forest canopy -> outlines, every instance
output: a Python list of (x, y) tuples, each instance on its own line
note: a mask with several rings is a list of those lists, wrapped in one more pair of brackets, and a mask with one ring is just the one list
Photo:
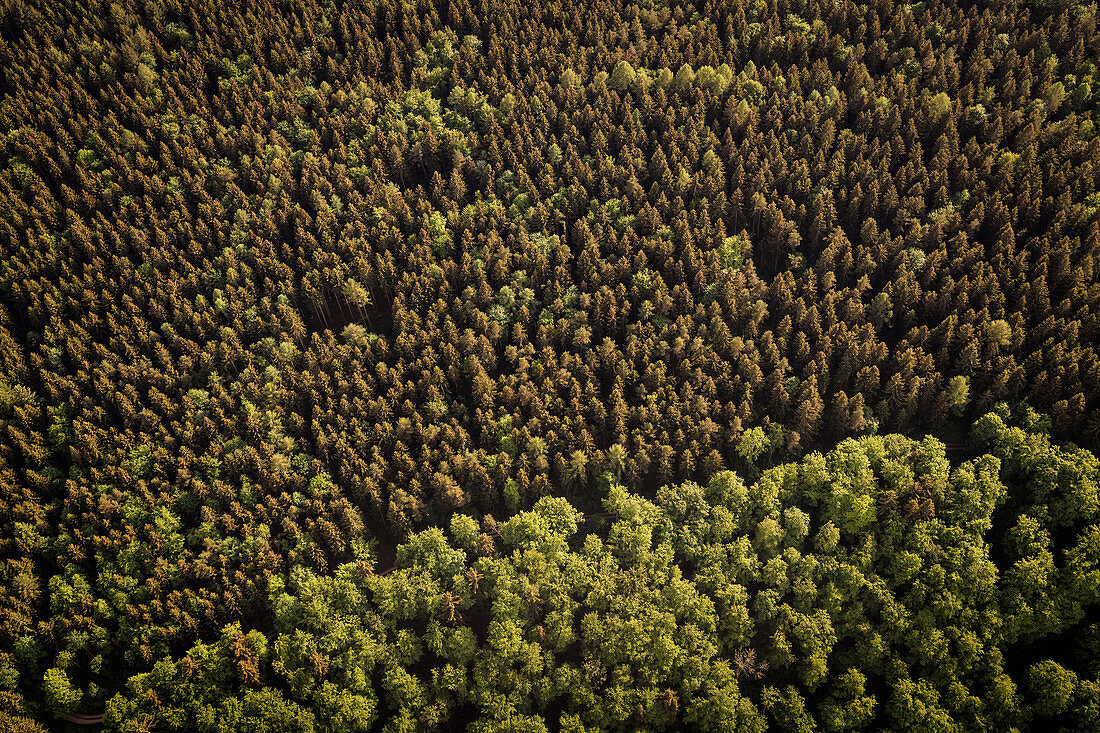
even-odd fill
[[(667, 484), (650, 499), (630, 492), (607, 473), (602, 513), (584, 515), (562, 497), (548, 496), (500, 523), (455, 512), (448, 526), (415, 532), (396, 549), (395, 565), (379, 573), (369, 547), (324, 575), (301, 564), (268, 577), (266, 595), (248, 617), (265, 619), (260, 629), (229, 622), (196, 644), (159, 648), (147, 670), (131, 675), (105, 702), (108, 729), (321, 731), (418, 730), (460, 724), (474, 731), (698, 730), (713, 731), (909, 730), (914, 731), (1039, 729), (1092, 730), (1100, 723), (1100, 462), (1084, 448), (1052, 445), (1047, 434), (1007, 423), (1007, 407), (982, 417), (972, 428), (972, 459), (952, 465), (941, 442), (890, 435), (847, 439), (830, 451), (768, 469), (750, 486), (732, 471), (717, 472), (705, 483)], [(42, 690), (56, 715), (73, 709), (81, 699), (79, 664), (47, 669)], [(17, 653), (26, 661), (35, 642), (22, 637)], [(1034, 412), (1017, 421), (1034, 424)]]
[(783, 0), (594, 2), (251, 0), (227, 3), (144, 0), (11, 0), (0, 7), (0, 725), (31, 731), (102, 718), (107, 730), (643, 730), (1091, 730), (1099, 726), (1100, 570), (1096, 451), (1100, 449), (1100, 86), (1096, 5), (1068, 0), (933, 2)]

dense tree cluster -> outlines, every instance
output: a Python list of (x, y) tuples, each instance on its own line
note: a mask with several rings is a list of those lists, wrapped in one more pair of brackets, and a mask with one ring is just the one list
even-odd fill
[(163, 730), (204, 730), (409, 731), (463, 723), (473, 731), (696, 730), (700, 731), (981, 730), (1040, 729), (1095, 730), (1100, 721), (1100, 462), (1087, 450), (1052, 446), (1047, 435), (1007, 426), (1001, 414), (988, 414), (974, 426), (974, 443), (988, 451), (952, 468), (940, 441), (891, 435), (848, 439), (831, 451), (767, 470), (751, 487), (730, 471), (717, 472), (704, 486), (691, 482), (664, 486), (651, 500), (629, 492), (608, 474), (605, 507), (614, 517), (603, 530), (560, 497), (546, 497), (500, 524), (454, 513), (448, 526), (415, 533), (397, 549), (395, 571), (378, 575), (365, 555), (322, 576), (300, 565), (271, 579), (265, 603), (271, 628), (247, 631), (238, 623), (132, 677), (106, 707), (110, 730), (137, 722)]
[[(733, 534), (664, 540), (648, 501), (736, 473), (765, 491), (772, 467), (887, 431), (962, 441), (963, 427), (1003, 400), (1029, 403), (1051, 417), (1022, 435), (981, 422), (1005, 482), (1054, 479), (1001, 439), (1100, 446), (1100, 135), (1096, 7), (1062, 2), (942, 3), (780, 1), (592, 3), (257, 1), (9, 1), (0, 11), (0, 715), (54, 717), (111, 704), (116, 723), (180, 707), (178, 720), (279, 708), (338, 730), (346, 717), (382, 720), (414, 709), (497, 721), (500, 691), (539, 678), (519, 716), (547, 717), (572, 679), (529, 668), (579, 670), (590, 690), (569, 726), (711, 725), (720, 713), (792, 727), (865, 706), (867, 725), (910, 725), (890, 711), (898, 683), (934, 721), (942, 710), (962, 727), (1024, 726), (1032, 709), (998, 680), (1048, 687), (1049, 715), (1072, 726), (1097, 673), (1057, 656), (1032, 673), (978, 650), (957, 670), (924, 660), (898, 636), (848, 671), (828, 661), (834, 638), (855, 638), (844, 603), (877, 634), (885, 601), (850, 598), (792, 601), (698, 555), (705, 543), (747, 542), (762, 568), (787, 551), (787, 507), (819, 530), (818, 497), (783, 488), (774, 544), (732, 518)], [(1092, 593), (1062, 563), (1086, 563), (1092, 475), (1073, 495), (1011, 495), (989, 558), (1019, 594), (963, 598), (965, 620), (906, 615), (914, 639), (936, 625), (986, 649), (1022, 645), (1026, 655), (1084, 623)], [(560, 633), (591, 642), (591, 671), (573, 641), (530, 636), (550, 611), (585, 607), (599, 629), (612, 622), (594, 587), (627, 596), (639, 630), (694, 623), (698, 637), (669, 637), (668, 658), (632, 667), (562, 616)], [(612, 484), (614, 512), (634, 512), (654, 543), (625, 556), (611, 533), (590, 549), (556, 524), (508, 547), (557, 548), (538, 570), (508, 558), (506, 534), (565, 506), (594, 511)], [(883, 482), (890, 486), (870, 503), (861, 487), (832, 521), (844, 553), (862, 552), (863, 521), (950, 522), (942, 481)], [(315, 642), (317, 660), (302, 658), (280, 635), (341, 636), (330, 618), (301, 616), (309, 602), (321, 610), (363, 608), (355, 640)], [(492, 615), (506, 589), (516, 594), (514, 628), (478, 628), (465, 652), (424, 636)], [(961, 521), (913, 547), (979, 545), (990, 530)], [(362, 569), (398, 565), (412, 596), (387, 607), (383, 579)], [(358, 680), (322, 672), (331, 647), (377, 671)], [(195, 664), (217, 670), (198, 678), (185, 706), (168, 692)], [(726, 500), (707, 491), (686, 505), (710, 517)], [(461, 536), (435, 534), (466, 514), (484, 522)], [(452, 569), (487, 577), (481, 596), (451, 578)], [(431, 542), (448, 562), (425, 569), (417, 558)], [(461, 676), (443, 682), (430, 675), (464, 659)], [(723, 627), (743, 605), (748, 631)], [(956, 567), (985, 568), (976, 549)], [(446, 615), (425, 593), (448, 593)], [(801, 569), (812, 584), (834, 571)], [(989, 586), (965, 577), (963, 595)], [(117, 699), (119, 674), (135, 679)]]

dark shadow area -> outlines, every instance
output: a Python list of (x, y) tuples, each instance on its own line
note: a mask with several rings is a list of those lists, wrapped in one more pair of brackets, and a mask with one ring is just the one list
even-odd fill
[(338, 334), (349, 324), (359, 324), (369, 332), (388, 337), (393, 336), (393, 318), (388, 304), (384, 306), (373, 305), (361, 306), (349, 303), (338, 297), (328, 299), (325, 304), (310, 303), (301, 309), (306, 326), (312, 331), (317, 332), (328, 330)]

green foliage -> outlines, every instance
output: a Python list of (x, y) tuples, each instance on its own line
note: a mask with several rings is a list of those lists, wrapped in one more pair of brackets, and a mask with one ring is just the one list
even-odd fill
[(455, 513), (451, 516), (450, 523), (450, 534), (456, 546), (468, 552), (475, 551), (478, 535), (478, 529), (476, 521), (468, 515)]
[(629, 88), (634, 81), (635, 77), (635, 70), (627, 61), (623, 60), (617, 63), (612, 72), (609, 79), (609, 86), (621, 92)]
[(450, 250), (452, 244), (451, 237), (444, 218), (439, 212), (434, 211), (427, 217), (426, 225), (430, 238), (430, 243), (437, 256), (441, 259), (446, 257)]
[[(144, 717), (169, 730), (196, 728), (219, 719), (227, 730), (369, 730), (377, 721), (394, 728), (444, 720), (456, 706), (470, 706), (478, 729), (539, 730), (551, 725), (550, 711), (565, 704), (562, 727), (607, 731), (637, 722), (638, 710), (657, 729), (765, 730), (770, 724), (792, 730), (881, 728), (938, 731), (974, 724), (994, 729), (1020, 724), (1023, 707), (1051, 719), (1089, 720), (1093, 684), (1050, 659), (1030, 665), (1021, 699), (1003, 666), (1014, 638), (1053, 638), (1099, 603), (1100, 533), (1095, 529), (1097, 459), (1010, 424), (993, 412), (976, 423), (973, 435), (995, 450), (951, 467), (941, 443), (893, 435), (844, 440), (831, 451), (765, 470), (751, 488), (729, 470), (714, 474), (705, 488), (690, 482), (663, 487), (652, 502), (610, 479), (604, 505), (613, 518), (606, 532), (582, 534), (582, 515), (562, 497), (547, 497), (495, 527), (502, 545), (486, 554), (474, 518), (454, 513), (449, 523), (456, 550), (438, 528), (416, 533), (396, 549), (396, 570), (383, 578), (351, 562), (326, 575), (299, 567), (270, 579), (267, 602), (276, 629), (270, 636), (228, 625), (216, 643), (195, 645), (183, 657), (165, 657), (148, 672), (134, 675), (107, 706), (107, 724), (114, 729)], [(81, 698), (63, 670), (46, 673), (44, 688), (52, 710), (65, 715)], [(54, 584), (54, 604), (74, 603), (82, 587), (77, 576)], [(1067, 550), (1064, 567), (1055, 559), (1055, 527), (1081, 528), (1078, 540), (1057, 539)], [(179, 521), (161, 507), (154, 522), (165, 539), (178, 533)], [(1004, 502), (1019, 514), (1008, 530), (995, 529), (991, 517)], [(1053, 492), (1036, 483), (1036, 476), (1058, 477), (1069, 492)], [(1011, 563), (1001, 576), (990, 559), (991, 544)], [(1042, 424), (1033, 412), (1004, 410), (1009, 419)], [(765, 449), (767, 435), (745, 431), (756, 452)], [(526, 455), (541, 456), (546, 448), (531, 440)]]
[(74, 687), (65, 671), (55, 667), (46, 671), (42, 684), (43, 702), (47, 711), (55, 718), (63, 718), (74, 711), (82, 698), (82, 693), (78, 688)]
[(747, 232), (743, 232), (734, 236), (724, 238), (719, 248), (719, 257), (722, 268), (729, 268), (740, 269), (745, 257), (748, 253), (749, 249), (749, 242)]
[(766, 449), (768, 445), (767, 439), (763, 430), (757, 426), (748, 430), (742, 435), (737, 449), (738, 453), (743, 459), (751, 464), (757, 460)]
[(928, 103), (928, 111), (936, 118), (942, 117), (950, 111), (952, 103), (951, 98), (944, 92), (939, 92), (930, 99)]
[(1065, 712), (1069, 709), (1077, 683), (1077, 675), (1051, 660), (1044, 660), (1031, 666), (1028, 677), (1028, 691), (1033, 701), (1033, 709), (1039, 716), (1055, 716)]
[(957, 416), (962, 415), (969, 403), (970, 396), (969, 381), (967, 377), (962, 375), (957, 375), (952, 377), (947, 384), (946, 396), (951, 412)]

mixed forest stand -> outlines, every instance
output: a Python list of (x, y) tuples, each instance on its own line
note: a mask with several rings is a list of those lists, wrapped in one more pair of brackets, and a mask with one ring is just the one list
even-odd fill
[(520, 3), (510, 0), (280, 1), (10, 0), (0, 11), (0, 726), (32, 731), (103, 711), (107, 730), (426, 730), (448, 725), (476, 730), (1096, 730), (1096, 450), (1100, 448), (1100, 89), (1095, 5), (1065, 1), (640, 0), (634, 3)]

